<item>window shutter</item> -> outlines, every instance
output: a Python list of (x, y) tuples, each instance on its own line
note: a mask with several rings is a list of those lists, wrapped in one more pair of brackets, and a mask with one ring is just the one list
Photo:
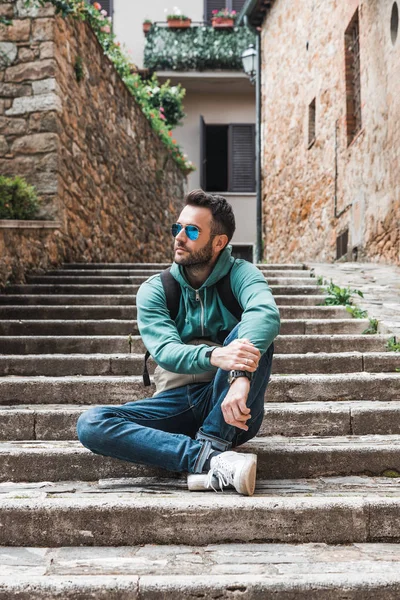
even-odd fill
[(205, 122), (203, 116), (200, 116), (200, 187), (204, 190), (206, 190), (206, 127)]
[(229, 191), (234, 192), (255, 192), (255, 126), (252, 124), (231, 124), (229, 128), (229, 148), (230, 152), (229, 169)]
[(214, 10), (219, 10), (223, 9), (226, 5), (225, 0), (204, 0), (204, 21), (211, 22), (212, 12)]
[(232, 10), (235, 10), (238, 14), (244, 6), (245, 0), (232, 0)]

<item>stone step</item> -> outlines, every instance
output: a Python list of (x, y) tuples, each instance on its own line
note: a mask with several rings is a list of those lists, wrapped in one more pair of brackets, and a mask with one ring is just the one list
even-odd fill
[[(121, 404), (143, 398), (152, 396), (155, 390), (153, 386), (145, 387), (141, 376), (103, 376), (28, 377), (20, 376), (0, 377), (0, 404), (81, 404), (83, 399), (90, 404)], [(342, 401), (367, 400), (371, 401), (400, 400), (400, 373), (348, 373), (337, 375), (323, 375), (319, 374), (303, 375), (273, 375), (267, 390), (266, 402)]]
[[(46, 376), (91, 375), (141, 375), (143, 371), (144, 353), (106, 354), (84, 354), (0, 355), (0, 376), (16, 375), (29, 376), (42, 375)], [(374, 372), (396, 372), (400, 367), (400, 354), (395, 352), (373, 353), (349, 352), (345, 353), (289, 354), (274, 354), (273, 373), (278, 374), (335, 373)], [(150, 372), (154, 370), (155, 363), (149, 358), (148, 365)]]
[[(6, 336), (0, 337), (1, 353), (5, 355), (14, 354), (54, 354), (73, 353), (100, 354), (141, 353), (145, 351), (143, 343), (140, 336), (44, 336), (26, 336), (22, 337)], [(383, 352), (387, 350), (386, 345), (391, 336), (390, 334), (363, 335), (279, 335), (274, 342), (275, 353), (286, 354), (299, 354), (324, 352), (331, 353), (336, 353), (353, 351), (362, 352)]]
[[(342, 436), (378, 434), (383, 435), (400, 435), (400, 401), (361, 401), (321, 402), (265, 403), (265, 417), (258, 436)], [(0, 417), (2, 425), (0, 432), (0, 441), (42, 440), (76, 440), (76, 423), (81, 413), (89, 409), (88, 405), (51, 405), (38, 405), (4, 406), (0, 407)]]
[[(69, 277), (73, 276), (80, 277), (94, 276), (99, 277), (143, 276), (148, 277), (160, 273), (160, 269), (115, 269), (101, 269), (88, 271), (87, 269), (65, 269), (49, 270), (42, 273), (30, 273), (30, 275), (39, 276), (45, 275), (46, 276)], [(313, 277), (312, 271), (306, 270), (275, 270), (261, 269), (261, 270), (265, 277), (293, 277), (308, 278)]]
[[(61, 268), (68, 269), (90, 269), (88, 270), (97, 269), (144, 269), (161, 270), (171, 266), (171, 263), (64, 263)], [(307, 269), (306, 265), (302, 263), (282, 264), (257, 263), (256, 266), (261, 269), (284, 270), (302, 270)]]
[[(41, 294), (54, 294), (75, 295), (79, 294), (86, 295), (109, 295), (131, 295), (136, 293), (140, 285), (134, 285), (74, 284), (69, 284), (55, 283), (53, 284), (18, 284), (7, 286), (4, 291), (7, 294)], [(306, 285), (275, 285), (273, 284), (269, 286), (274, 295), (321, 295), (320, 287), (314, 284)]]
[[(201, 546), (209, 544), (239, 543), (319, 543), (336, 544), (400, 542), (400, 484), (391, 478), (350, 477), (331, 478), (258, 481), (254, 497), (242, 497), (232, 490), (223, 493), (186, 491), (186, 480), (164, 480), (134, 479), (130, 481), (102, 481), (98, 484), (74, 481), (57, 484), (4, 484), (0, 504), (0, 544), (4, 546), (120, 546), (170, 543)], [(293, 582), (293, 574), (289, 574), (287, 579)], [(358, 596), (357, 600), (365, 600), (366, 596)]]
[[(0, 305), (22, 305), (26, 306), (33, 305), (52, 305), (72, 305), (89, 306), (93, 305), (114, 306), (135, 305), (137, 296), (133, 295), (59, 295), (20, 294), (18, 295), (6, 294), (0, 294)], [(299, 296), (282, 296), (278, 295), (274, 296), (277, 306), (314, 306), (323, 305), (325, 298), (323, 295)]]
[(182, 600), (201, 598), (206, 600), (234, 598), (238, 593), (242, 599), (307, 600), (331, 600), (335, 599), (358, 600), (392, 600), (400, 596), (400, 550), (397, 544), (381, 544), (361, 543), (344, 546), (319, 543), (298, 544), (256, 543), (200, 545), (126, 546), (106, 548), (98, 547), (22, 548), (9, 547), (0, 548), (2, 571), (0, 578), (0, 600), (42, 600), (46, 598), (69, 600), (132, 600), (136, 598), (150, 598), (156, 600)]
[[(55, 335), (65, 336), (88, 335), (138, 335), (137, 321), (133, 320), (112, 319), (94, 320), (56, 320), (13, 320), (0, 320), (0, 336)], [(369, 327), (369, 321), (365, 319), (281, 319), (281, 326), (280, 331), (281, 335), (305, 335), (328, 334), (361, 334)]]
[[(49, 306), (45, 305), (27, 306), (0, 306), (0, 320), (4, 320), (8, 319), (43, 320), (65, 319), (70, 320), (96, 320), (111, 319), (132, 320), (136, 319), (137, 315), (136, 305), (120, 306), (75, 306)], [(282, 319), (352, 319), (352, 315), (342, 306), (327, 306), (309, 307), (285, 306), (280, 308), (280, 315)]]
[[(108, 285), (139, 285), (149, 278), (146, 276), (90, 276), (86, 274), (81, 276), (27, 275), (26, 278), (27, 284), (55, 284), (59, 285), (66, 284), (73, 284), (77, 285), (81, 284)], [(279, 285), (283, 286), (290, 285), (311, 286), (319, 290), (321, 289), (317, 284), (315, 278), (293, 277), (269, 277), (267, 282), (271, 285)]]
[[(389, 470), (400, 471), (400, 435), (390, 435), (384, 436), (375, 434), (359, 436), (302, 436), (298, 437), (276, 436), (257, 437), (240, 447), (240, 451), (257, 453), (258, 459), (257, 474), (262, 479), (307, 478), (364, 474), (378, 476)], [(95, 454), (82, 446), (79, 441), (72, 440), (56, 441), (8, 441), (0, 442), (0, 481), (43, 481), (44, 472), (47, 481), (65, 481), (77, 479), (84, 481), (91, 481), (103, 478), (154, 476), (170, 477), (171, 473), (163, 469), (144, 466)]]

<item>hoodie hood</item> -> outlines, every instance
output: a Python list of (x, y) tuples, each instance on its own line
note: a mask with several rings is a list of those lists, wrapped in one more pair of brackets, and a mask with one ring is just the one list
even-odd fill
[[(235, 259), (231, 256), (232, 250), (232, 246), (228, 244), (221, 253), (212, 271), (209, 276), (199, 289), (202, 290), (205, 288), (215, 285), (229, 270)], [(184, 267), (174, 262), (171, 267), (171, 274), (183, 288), (193, 289), (187, 280), (184, 273)]]

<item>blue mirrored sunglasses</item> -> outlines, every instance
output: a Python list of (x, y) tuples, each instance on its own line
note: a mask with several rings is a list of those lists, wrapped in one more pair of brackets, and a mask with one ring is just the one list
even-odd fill
[(171, 231), (173, 236), (176, 237), (184, 228), (186, 236), (191, 240), (194, 241), (198, 239), (200, 231), (199, 231), (198, 227), (197, 227), (193, 225), (188, 225), (183, 228), (181, 224), (177, 223), (174, 223), (171, 227)]

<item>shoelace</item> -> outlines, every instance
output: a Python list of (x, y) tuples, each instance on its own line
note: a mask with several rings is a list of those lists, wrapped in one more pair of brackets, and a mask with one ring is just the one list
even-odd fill
[(213, 486), (212, 481), (213, 477), (217, 477), (220, 489), (223, 493), (223, 487), (227, 487), (229, 485), (233, 485), (234, 478), (233, 477), (233, 472), (232, 465), (225, 461), (221, 458), (217, 458), (214, 462), (213, 467), (209, 470), (205, 484), (207, 488), (211, 488), (218, 493), (218, 490)]

